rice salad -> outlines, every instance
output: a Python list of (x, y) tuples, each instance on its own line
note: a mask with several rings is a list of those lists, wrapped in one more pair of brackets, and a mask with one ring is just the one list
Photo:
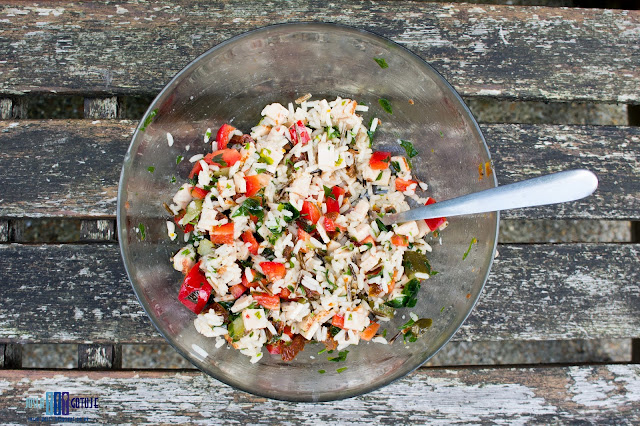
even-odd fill
[[(227, 343), (256, 362), (263, 356), (262, 347), (286, 361), (292, 360), (309, 341), (323, 342), (329, 350), (341, 350), (362, 340), (385, 344), (389, 341), (381, 335), (380, 325), (394, 316), (397, 308), (414, 307), (421, 281), (434, 274), (425, 255), (432, 250), (424, 237), (447, 226), (446, 218), (414, 221), (386, 226), (379, 219), (385, 214), (409, 210), (408, 198), (423, 205), (436, 201), (420, 195), (428, 186), (412, 177), (410, 157), (372, 150), (372, 139), (380, 120), (373, 117), (367, 125), (360, 114), (368, 112), (368, 107), (349, 99), (313, 100), (307, 95), (285, 106), (275, 102), (263, 108), (261, 121), (247, 135), (227, 123), (219, 128), (210, 153), (190, 157), (193, 166), (188, 181), (182, 185), (167, 208), (173, 217), (167, 224), (168, 235), (173, 241), (181, 232), (187, 244), (172, 257), (173, 267), (185, 275), (178, 299), (198, 316), (193, 323), (199, 334), (216, 339), (217, 348)], [(205, 144), (212, 136), (209, 128), (205, 134)]]

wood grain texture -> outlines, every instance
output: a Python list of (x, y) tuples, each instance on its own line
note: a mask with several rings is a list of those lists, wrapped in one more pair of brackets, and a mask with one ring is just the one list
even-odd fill
[(7, 242), (9, 238), (9, 224), (7, 220), (0, 220), (0, 243), (3, 242)]
[[(70, 216), (114, 217), (116, 204), (117, 188), (122, 162), (135, 126), (131, 121), (52, 120), (48, 121), (13, 121), (0, 122), (0, 167), (4, 172), (0, 178), (0, 186), (6, 188), (0, 200), (0, 217), (47, 217)], [(499, 182), (505, 184), (564, 169), (581, 167), (591, 169), (598, 175), (600, 182), (598, 192), (586, 199), (560, 205), (502, 212), (503, 218), (602, 219), (640, 219), (640, 131), (638, 127), (571, 126), (500, 124), (489, 124), (481, 126), (489, 145)]]
[(80, 344), (78, 347), (78, 368), (81, 369), (102, 370), (107, 369), (117, 369), (121, 368), (122, 362), (122, 350), (120, 345), (112, 345), (108, 344), (98, 345), (92, 345)]
[(79, 409), (71, 414), (86, 417), (92, 421), (111, 424), (130, 423), (172, 424), (186, 422), (194, 424), (280, 424), (290, 422), (302, 425), (329, 424), (349, 424), (360, 425), (383, 424), (502, 423), (518, 424), (587, 423), (633, 423), (640, 420), (640, 407), (637, 390), (640, 386), (640, 365), (616, 365), (544, 368), (452, 369), (422, 369), (384, 388), (356, 398), (328, 403), (292, 403), (266, 399), (235, 390), (199, 372), (102, 372), (0, 371), (0, 381), (3, 385), (3, 397), (0, 403), (0, 416), (6, 422), (25, 422), (27, 417), (42, 416), (45, 410), (25, 407), (24, 401), (29, 396), (41, 396), (47, 391), (63, 389), (73, 395), (98, 397), (99, 409)]
[(81, 224), (80, 237), (81, 241), (85, 242), (104, 241), (116, 241), (116, 224), (114, 220), (110, 220), (83, 220)]
[(337, 4), (311, 0), (297, 2), (294, 9), (284, 0), (271, 1), (268, 5), (245, 0), (223, 0), (205, 7), (196, 0), (154, 2), (153, 7), (145, 4), (56, 1), (55, 6), (43, 7), (33, 2), (6, 1), (0, 12), (2, 34), (0, 54), (5, 60), (0, 65), (0, 94), (42, 93), (156, 93), (182, 68), (201, 53), (224, 40), (257, 27), (286, 22), (315, 21), (340, 23), (374, 31), (407, 47), (431, 63), (464, 95), (536, 100), (573, 100), (640, 103), (640, 53), (637, 48), (640, 31), (640, 12), (595, 10), (385, 1), (348, 1)]
[[(640, 244), (544, 244), (539, 245), (502, 245), (483, 294), (473, 313), (453, 338), (457, 340), (538, 340), (640, 337)], [(0, 246), (0, 342), (121, 343), (150, 343), (163, 341), (140, 306), (127, 279), (117, 246), (105, 244), (41, 246), (6, 244)], [(33, 310), (33, 294), (38, 294), (38, 308)]]
[(89, 119), (115, 119), (118, 115), (117, 106), (118, 104), (117, 97), (104, 98), (84, 98), (84, 118)]

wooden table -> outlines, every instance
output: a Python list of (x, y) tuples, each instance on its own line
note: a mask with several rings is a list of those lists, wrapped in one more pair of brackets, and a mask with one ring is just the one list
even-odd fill
[[(121, 370), (121, 344), (163, 342), (139, 305), (126, 278), (114, 232), (117, 185), (121, 163), (136, 123), (120, 119), (128, 96), (153, 97), (171, 77), (197, 55), (229, 37), (266, 24), (311, 20), (337, 22), (375, 31), (406, 46), (431, 63), (467, 98), (640, 104), (640, 14), (636, 11), (492, 6), (390, 1), (328, 3), (315, 1), (289, 2), (218, 1), (209, 5), (194, 1), (130, 4), (6, 2), (0, 9), (0, 246), (0, 366), (0, 418), (4, 423), (21, 422), (44, 411), (25, 408), (25, 398), (60, 389), (100, 397), (100, 408), (82, 414), (105, 423), (137, 422), (342, 423), (429, 423), (439, 421), (499, 422), (640, 421), (640, 373), (638, 340), (634, 340), (633, 363), (601, 365), (556, 365), (424, 368), (379, 391), (342, 402), (315, 404), (295, 404), (261, 399), (230, 388), (196, 371)], [(640, 247), (637, 239), (632, 243), (502, 244), (480, 304), (453, 339), (475, 341), (640, 338)], [(586, 167), (598, 173), (601, 187), (593, 197), (570, 204), (503, 213), (502, 218), (640, 220), (640, 131), (639, 127), (560, 125), (486, 124), (481, 126), (490, 147), (501, 185), (570, 167)], [(79, 370), (21, 370), (22, 345), (26, 343), (79, 343)], [(77, 241), (56, 245), (24, 242), (20, 229), (28, 218), (82, 218), (82, 229)], [(54, 100), (71, 95), (84, 97), (84, 119), (29, 119), (29, 102), (47, 95)]]

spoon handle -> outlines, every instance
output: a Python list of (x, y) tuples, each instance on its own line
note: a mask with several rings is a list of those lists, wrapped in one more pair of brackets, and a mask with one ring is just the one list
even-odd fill
[(386, 215), (382, 218), (382, 222), (387, 225), (415, 220), (480, 213), (544, 205), (566, 202), (583, 198), (593, 193), (597, 187), (598, 180), (595, 174), (585, 169), (579, 169), (555, 173), (458, 197), (426, 206), (395, 214)]

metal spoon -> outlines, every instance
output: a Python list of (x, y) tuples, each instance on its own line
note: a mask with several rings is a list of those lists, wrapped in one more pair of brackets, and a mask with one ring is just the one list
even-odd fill
[(597, 188), (598, 180), (595, 174), (585, 169), (578, 169), (555, 173), (458, 197), (399, 213), (386, 215), (382, 218), (382, 222), (387, 225), (415, 220), (480, 213), (552, 204), (571, 201), (583, 198), (593, 193)]

